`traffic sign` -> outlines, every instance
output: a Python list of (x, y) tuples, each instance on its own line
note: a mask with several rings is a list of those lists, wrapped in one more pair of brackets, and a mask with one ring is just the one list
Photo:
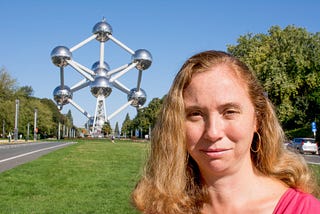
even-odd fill
[(312, 132), (316, 132), (317, 130), (316, 126), (316, 122), (312, 122), (311, 124)]

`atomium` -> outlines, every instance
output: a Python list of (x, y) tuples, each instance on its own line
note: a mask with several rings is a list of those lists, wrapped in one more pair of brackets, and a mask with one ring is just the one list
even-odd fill
[[(113, 31), (111, 25), (104, 19), (93, 26), (92, 35), (81, 42), (70, 48), (63, 46), (56, 46), (51, 52), (51, 60), (54, 65), (60, 68), (60, 85), (55, 88), (53, 92), (53, 96), (57, 105), (61, 110), (64, 105), (71, 104), (78, 110), (88, 118), (88, 124), (92, 126), (90, 132), (92, 137), (97, 137), (101, 136), (102, 128), (104, 124), (130, 105), (138, 109), (142, 107), (145, 103), (147, 98), (146, 92), (139, 86), (141, 86), (142, 73), (152, 65), (152, 56), (150, 52), (144, 49), (138, 49), (134, 51), (113, 36)], [(91, 69), (74, 60), (72, 53), (93, 40), (100, 42), (100, 59), (92, 64)], [(131, 55), (130, 62), (116, 68), (111, 69), (108, 63), (106, 63), (104, 53), (105, 43), (110, 41), (113, 42)], [(96, 98), (96, 106), (94, 116), (92, 116), (83, 108), (73, 100), (74, 93), (87, 87), (90, 87), (91, 94)], [(108, 115), (106, 114), (105, 99), (111, 94), (114, 89), (120, 90), (122, 92), (127, 95), (128, 102), (121, 106), (114, 112)], [(70, 66), (85, 78), (76, 83), (71, 87), (64, 84), (64, 67)], [(134, 68), (138, 69), (137, 85), (131, 89), (130, 89), (120, 82), (119, 78)]]

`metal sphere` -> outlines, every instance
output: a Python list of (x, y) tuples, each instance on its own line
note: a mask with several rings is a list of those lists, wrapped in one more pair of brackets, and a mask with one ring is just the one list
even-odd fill
[(91, 69), (94, 71), (96, 71), (98, 68), (103, 68), (107, 70), (108, 72), (110, 69), (109, 65), (105, 62), (103, 62), (103, 66), (101, 67), (100, 65), (100, 61), (98, 61), (93, 64)]
[(68, 48), (64, 46), (58, 46), (54, 48), (51, 53), (51, 57), (53, 64), (54, 64), (59, 67), (63, 67), (67, 65), (68, 64), (66, 60), (71, 60), (72, 56), (72, 54)]
[(107, 78), (102, 76), (97, 76), (93, 82), (91, 84), (91, 93), (96, 97), (103, 95), (102, 96), (106, 97), (110, 95), (112, 91), (112, 86)]
[(103, 21), (97, 23), (93, 28), (92, 32), (93, 34), (97, 34), (96, 40), (101, 41), (99, 42), (104, 42), (108, 40), (108, 35), (111, 35), (112, 33), (112, 29), (111, 25), (109, 25), (105, 20), (101, 20)]
[(69, 103), (68, 99), (72, 99), (72, 93), (69, 87), (68, 86), (64, 86), (63, 88), (60, 86), (59, 86), (54, 89), (53, 94), (54, 100), (55, 100), (57, 104), (61, 106)]
[(129, 101), (133, 100), (134, 101), (130, 104), (135, 107), (140, 107), (144, 105), (146, 101), (147, 96), (145, 91), (142, 89), (141, 88), (138, 92), (137, 88), (132, 88), (134, 89), (131, 89), (129, 94), (128, 95), (128, 101)]
[(145, 70), (149, 68), (151, 66), (152, 62), (152, 56), (150, 52), (144, 49), (139, 49), (135, 51), (135, 52), (132, 56), (132, 61), (134, 62), (138, 62), (137, 66), (135, 67), (139, 70)]
[(99, 68), (95, 70), (96, 76), (99, 77), (97, 76), (103, 77), (107, 77), (107, 72), (109, 72), (105, 69), (103, 68)]

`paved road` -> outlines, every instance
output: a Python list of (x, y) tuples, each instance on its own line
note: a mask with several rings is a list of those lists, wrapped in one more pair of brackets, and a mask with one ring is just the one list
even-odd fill
[(307, 162), (313, 164), (320, 165), (320, 155), (311, 155), (305, 154), (307, 155), (303, 155)]
[(68, 143), (62, 142), (36, 142), (34, 143), (12, 144), (4, 144), (0, 145), (0, 172), (10, 169), (27, 162), (38, 158), (43, 155), (55, 150), (62, 148), (69, 145), (73, 144), (73, 142), (66, 142)]

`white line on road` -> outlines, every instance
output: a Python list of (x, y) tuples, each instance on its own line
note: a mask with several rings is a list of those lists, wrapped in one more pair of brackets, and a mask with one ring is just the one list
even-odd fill
[(307, 163), (316, 165), (320, 165), (320, 163), (309, 161), (307, 161)]
[(68, 143), (60, 145), (59, 145), (46, 148), (41, 149), (26, 153), (12, 157), (6, 159), (0, 160), (0, 163), (4, 162), (18, 158), (29, 155), (35, 153), (51, 149), (67, 145)]

